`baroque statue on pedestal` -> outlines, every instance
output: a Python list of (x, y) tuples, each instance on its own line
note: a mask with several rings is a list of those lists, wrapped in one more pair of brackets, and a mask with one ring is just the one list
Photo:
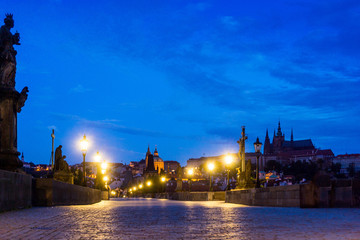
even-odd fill
[(55, 154), (55, 171), (59, 171), (70, 172), (69, 169), (69, 167), (66, 161), (64, 159), (67, 157), (64, 155), (62, 155), (62, 145), (59, 145), (57, 149), (56, 147)]
[(5, 14), (4, 25), (0, 27), (0, 169), (12, 171), (15, 171), (23, 165), (18, 156), (21, 154), (17, 150), (17, 113), (20, 113), (22, 108), (23, 107), (28, 96), (28, 87), (24, 87), (22, 91), (18, 92), (15, 88), (15, 82), (16, 68), (17, 64), (16, 59), (17, 52), (14, 48), (14, 45), (20, 45), (20, 37), (19, 33), (12, 34), (11, 30), (14, 26), (13, 14)]
[(10, 30), (14, 27), (14, 22), (12, 14), (6, 14), (6, 18), (4, 20), (4, 25), (0, 29), (0, 74), (1, 74), (0, 78), (0, 82), (1, 86), (11, 88), (15, 88), (16, 61), (16, 56), (17, 52), (12, 45), (20, 45), (20, 36), (18, 32), (12, 34)]

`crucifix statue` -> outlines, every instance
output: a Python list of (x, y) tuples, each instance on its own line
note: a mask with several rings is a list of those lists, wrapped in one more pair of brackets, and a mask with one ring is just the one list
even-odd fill
[(239, 188), (243, 187), (245, 183), (244, 180), (245, 182), (245, 140), (247, 140), (247, 136), (245, 134), (245, 126), (242, 126), (242, 130), (241, 137), (237, 142), (239, 145), (239, 149), (238, 156), (240, 160), (240, 165), (238, 169), (237, 167), (238, 173), (238, 180), (237, 184)]

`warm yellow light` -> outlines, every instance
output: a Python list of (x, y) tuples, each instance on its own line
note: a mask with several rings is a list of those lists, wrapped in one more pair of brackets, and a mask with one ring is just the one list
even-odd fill
[(84, 136), (82, 140), (80, 142), (81, 146), (81, 150), (85, 155), (88, 148), (88, 142), (86, 138), (86, 137), (85, 133)]
[(130, 187), (129, 191), (132, 192), (132, 189)]
[(232, 156), (229, 154), (228, 153), (225, 157), (225, 161), (226, 165), (230, 165), (233, 161), (233, 156)]
[(215, 167), (214, 163), (208, 163), (207, 167), (209, 171), (213, 171)]
[(165, 177), (161, 177), (161, 181), (164, 182), (166, 181), (166, 178)]
[(111, 191), (111, 194), (114, 195), (117, 193), (115, 191)]
[(106, 175), (103, 179), (106, 183), (109, 179)]
[(133, 190), (136, 191), (138, 189), (135, 187), (133, 187)]
[(149, 186), (151, 186), (152, 182), (151, 184), (151, 181), (147, 181), (146, 185)]
[(101, 167), (103, 170), (106, 170), (108, 166), (109, 165), (105, 162), (102, 162)]
[(188, 175), (190, 175), (190, 176), (194, 174), (194, 169), (192, 168), (191, 167), (188, 171)]
[(106, 170), (104, 169), (101, 170), (102, 174), (105, 174)]
[(143, 185), (141, 183), (139, 186), (139, 189), (142, 189), (143, 187)]
[(101, 160), (101, 156), (98, 151), (97, 154), (93, 157), (95, 158), (95, 162), (100, 162)]

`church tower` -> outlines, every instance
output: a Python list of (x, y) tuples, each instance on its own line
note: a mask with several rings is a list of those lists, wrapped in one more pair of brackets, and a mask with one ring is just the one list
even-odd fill
[(268, 128), (266, 131), (266, 135), (264, 143), (264, 152), (265, 156), (266, 154), (270, 154), (271, 152), (271, 148), (270, 139), (268, 133)]
[(148, 157), (151, 153), (150, 148), (148, 144), (148, 149), (146, 153), (145, 162), (146, 166), (145, 164), (146, 168), (144, 169), (147, 169), (149, 164), (148, 160), (150, 159)]
[(281, 129), (281, 125), (279, 120), (278, 126), (277, 133), (278, 134), (274, 135), (273, 142), (273, 149), (274, 153), (281, 151), (282, 149), (283, 144), (285, 140), (285, 136), (282, 132)]

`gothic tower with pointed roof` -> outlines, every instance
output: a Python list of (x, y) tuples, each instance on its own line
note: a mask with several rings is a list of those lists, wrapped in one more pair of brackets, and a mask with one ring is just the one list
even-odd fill
[(291, 136), (290, 141), (285, 140), (285, 134), (283, 134), (281, 127), (280, 120), (278, 123), (277, 133), (274, 129), (274, 134), (273, 139), (271, 144), (267, 129), (266, 134), (264, 146), (264, 155), (269, 155), (274, 156), (280, 153), (289, 152), (289, 151), (306, 150), (311, 150), (315, 149), (315, 148), (311, 140), (312, 139), (298, 140), (294, 140), (293, 128), (292, 130), (291, 128)]
[(271, 154), (271, 146), (270, 139), (268, 133), (268, 128), (266, 131), (266, 135), (264, 143), (264, 153), (265, 155), (270, 154)]

